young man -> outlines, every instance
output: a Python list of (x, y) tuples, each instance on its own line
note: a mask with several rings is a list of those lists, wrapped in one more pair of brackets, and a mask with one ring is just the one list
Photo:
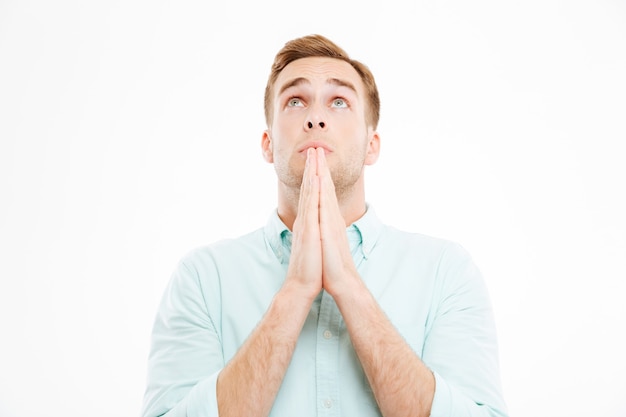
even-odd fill
[(366, 66), (354, 60), (328, 39), (315, 35), (292, 40), (277, 54), (266, 89), (265, 102), (267, 129), (262, 136), (262, 148), (265, 159), (274, 164), (278, 180), (278, 206), (265, 227), (237, 239), (222, 241), (193, 251), (182, 260), (167, 289), (155, 321), (143, 416), (360, 416), (506, 416), (500, 385), (496, 337), (489, 299), (481, 276), (469, 257), (457, 244), (417, 234), (403, 232), (382, 224), (364, 200), (364, 166), (375, 163), (379, 154), (379, 98), (374, 78)]

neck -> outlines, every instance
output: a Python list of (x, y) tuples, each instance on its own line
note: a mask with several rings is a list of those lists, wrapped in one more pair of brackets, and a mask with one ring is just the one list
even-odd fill
[[(336, 190), (339, 208), (343, 218), (347, 227), (363, 216), (366, 211), (363, 177), (362, 175), (357, 182), (350, 189)], [(293, 230), (293, 224), (296, 218), (298, 209), (300, 194), (300, 188), (289, 187), (283, 183), (278, 182), (278, 215), (285, 225), (291, 230)]]

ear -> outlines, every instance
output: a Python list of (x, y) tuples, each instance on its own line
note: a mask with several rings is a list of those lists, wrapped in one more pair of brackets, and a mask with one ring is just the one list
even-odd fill
[(367, 147), (366, 157), (364, 161), (365, 165), (373, 165), (378, 159), (380, 151), (380, 138), (378, 132), (370, 128), (368, 133), (369, 141)]
[(265, 160), (269, 163), (273, 163), (273, 151), (272, 140), (270, 136), (270, 134), (268, 130), (263, 131), (261, 147), (262, 147), (262, 153)]

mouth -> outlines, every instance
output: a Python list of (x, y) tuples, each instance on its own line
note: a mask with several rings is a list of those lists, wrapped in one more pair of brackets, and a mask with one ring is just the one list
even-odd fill
[(298, 148), (298, 152), (306, 155), (308, 149), (311, 148), (316, 148), (314, 149), (320, 148), (324, 149), (324, 152), (326, 155), (332, 152), (332, 150), (329, 146), (322, 142), (321, 142), (311, 141), (313, 142), (308, 142), (303, 145), (302, 147)]

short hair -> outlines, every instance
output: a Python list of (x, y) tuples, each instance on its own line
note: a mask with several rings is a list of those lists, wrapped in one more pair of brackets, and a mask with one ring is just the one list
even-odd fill
[(266, 123), (269, 127), (272, 117), (273, 105), (272, 96), (275, 83), (281, 71), (289, 64), (298, 59), (310, 57), (325, 57), (339, 59), (350, 64), (360, 76), (366, 90), (366, 122), (376, 130), (379, 121), (380, 113), (380, 98), (373, 74), (367, 66), (358, 61), (351, 59), (344, 50), (324, 36), (313, 34), (288, 41), (275, 57), (265, 90), (264, 105)]

